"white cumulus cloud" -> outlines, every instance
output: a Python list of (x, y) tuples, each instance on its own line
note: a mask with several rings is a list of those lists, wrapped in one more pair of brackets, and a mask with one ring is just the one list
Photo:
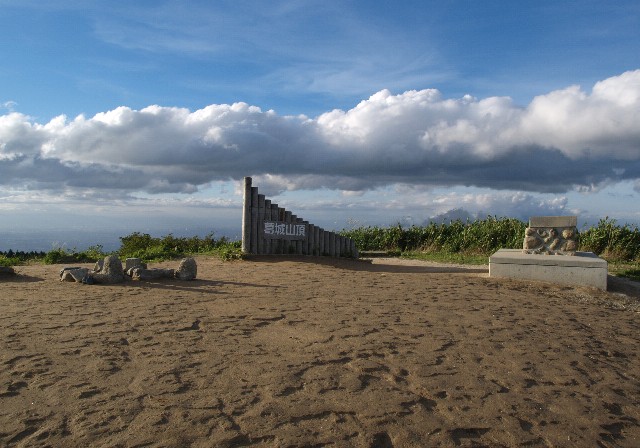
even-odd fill
[(109, 190), (192, 193), (213, 181), (235, 179), (252, 174), (273, 191), (326, 188), (354, 192), (400, 183), (429, 186), (473, 186), (534, 192), (559, 192), (640, 178), (640, 69), (599, 81), (589, 92), (576, 85), (536, 97), (527, 107), (520, 107), (507, 97), (449, 99), (433, 88), (396, 94), (382, 90), (348, 110), (332, 110), (313, 118), (302, 116), (284, 116), (243, 103), (211, 105), (199, 110), (153, 105), (137, 111), (124, 106), (89, 117), (81, 116), (70, 119), (62, 115), (43, 125), (16, 111), (0, 116), (0, 184), (50, 190), (79, 187)]

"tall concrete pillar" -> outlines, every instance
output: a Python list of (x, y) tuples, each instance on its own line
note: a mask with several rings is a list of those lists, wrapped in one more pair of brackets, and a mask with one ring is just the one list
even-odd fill
[(251, 187), (251, 228), (250, 251), (251, 254), (257, 254), (258, 242), (258, 213), (259, 209), (258, 204), (258, 187)]
[[(293, 253), (295, 253), (295, 242), (288, 240), (282, 240), (284, 249), (284, 253), (285, 255)], [(292, 222), (292, 216), (293, 218), (292, 212), (288, 211), (285, 210), (284, 215), (284, 220), (286, 224), (291, 224)]]
[(264, 254), (264, 235), (263, 235), (265, 207), (265, 196), (261, 194), (258, 194), (258, 207), (257, 228), (257, 232), (258, 236), (257, 241), (257, 254)]
[[(264, 204), (264, 220), (266, 221), (270, 221), (271, 219), (271, 200), (267, 199), (265, 199)], [(265, 238), (264, 241), (264, 249), (263, 253), (266, 254), (271, 254), (271, 240)]]
[(252, 177), (244, 177), (243, 203), (242, 226), (242, 253), (250, 253), (251, 226), (251, 193)]
[(328, 248), (327, 252), (330, 257), (335, 257), (335, 244), (336, 236), (334, 232), (329, 232), (329, 237)]
[[(297, 240), (295, 241), (296, 253), (298, 255), (302, 255), (303, 253), (303, 247), (304, 241), (302, 240)], [(297, 224), (301, 224), (303, 223), (303, 219), (301, 218), (296, 218), (295, 223)]]
[(314, 229), (313, 243), (314, 242), (312, 249), (311, 247), (311, 255), (320, 255), (320, 228), (314, 225), (313, 229)]
[(315, 226), (312, 224), (307, 223), (309, 222), (305, 222), (307, 225), (307, 231), (305, 247), (306, 251), (305, 252), (306, 255), (313, 255), (313, 248), (315, 243), (314, 236), (315, 230)]
[[(278, 204), (271, 203), (271, 219), (274, 221), (279, 221), (279, 209)], [(279, 254), (280, 252), (280, 240), (271, 240), (271, 254)]]

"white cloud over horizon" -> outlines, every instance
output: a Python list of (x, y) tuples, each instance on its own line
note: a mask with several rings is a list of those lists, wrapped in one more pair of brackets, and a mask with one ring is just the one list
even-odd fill
[(0, 185), (36, 190), (91, 189), (104, 192), (193, 193), (213, 182), (238, 180), (247, 175), (255, 176), (270, 192), (325, 189), (359, 192), (400, 183), (435, 187), (472, 186), (484, 188), (559, 193), (640, 178), (640, 69), (597, 82), (589, 93), (576, 85), (535, 97), (527, 107), (517, 107), (509, 97), (447, 99), (436, 89), (409, 91), (395, 95), (383, 89), (349, 110), (330, 110), (314, 118), (303, 116), (283, 116), (243, 103), (211, 105), (193, 112), (183, 108), (152, 105), (137, 111), (124, 106), (88, 118), (82, 115), (70, 120), (62, 114), (43, 125), (16, 111), (0, 116)]

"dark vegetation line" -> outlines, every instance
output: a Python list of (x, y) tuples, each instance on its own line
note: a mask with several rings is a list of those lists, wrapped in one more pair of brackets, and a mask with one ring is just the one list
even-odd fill
[[(465, 222), (459, 220), (441, 224), (432, 223), (425, 226), (403, 227), (399, 224), (387, 227), (369, 226), (343, 230), (340, 234), (354, 239), (359, 251), (384, 251), (392, 255), (430, 259), (448, 262), (486, 264), (488, 256), (501, 248), (521, 248), (526, 222), (511, 218), (490, 217), (485, 219)], [(114, 253), (123, 258), (134, 257), (149, 261), (166, 260), (194, 254), (205, 254), (216, 255), (226, 260), (242, 258), (241, 241), (231, 241), (225, 237), (216, 240), (213, 233), (203, 237), (176, 237), (171, 234), (158, 238), (142, 233), (135, 232), (120, 239), (122, 245)], [(640, 279), (640, 230), (637, 226), (619, 225), (614, 219), (604, 218), (596, 226), (581, 229), (579, 233), (579, 250), (594, 252), (614, 264), (619, 264), (624, 267), (618, 274)], [(105, 256), (101, 246), (97, 245), (81, 252), (59, 248), (48, 252), (30, 252), (14, 251), (0, 252), (0, 265), (5, 266), (17, 265), (35, 261), (47, 263), (93, 262)]]
[[(527, 223), (514, 218), (499, 218), (490, 216), (485, 219), (465, 222), (459, 220), (441, 224), (432, 223), (426, 226), (403, 227), (399, 224), (391, 227), (370, 226), (344, 230), (341, 234), (355, 240), (358, 251), (385, 251), (391, 254), (412, 258), (418, 258), (457, 263), (486, 264), (490, 255), (502, 248), (521, 249)], [(637, 226), (619, 225), (616, 221), (607, 217), (592, 227), (579, 229), (578, 241), (580, 251), (594, 252), (609, 262), (612, 273), (640, 280), (640, 230)]]
[[(408, 252), (414, 251), (433, 252), (465, 253), (471, 255), (489, 256), (501, 248), (521, 249), (527, 224), (517, 219), (489, 217), (485, 219), (465, 222), (459, 220), (441, 224), (432, 223), (426, 226), (413, 226), (404, 228), (400, 225), (389, 227), (363, 227), (343, 231), (342, 235), (355, 239), (357, 248), (361, 251), (376, 250)], [(623, 261), (627, 262), (640, 261), (640, 229), (636, 226), (618, 225), (615, 220), (607, 218), (600, 221), (597, 226), (579, 230), (579, 250), (593, 252), (611, 261)]]
[[(179, 258), (186, 255), (203, 254), (216, 255), (226, 260), (241, 258), (241, 241), (231, 241), (225, 237), (215, 240), (213, 232), (204, 237), (176, 237), (171, 234), (161, 237), (153, 237), (145, 233), (135, 232), (127, 236), (119, 238), (121, 242), (119, 250), (112, 252), (122, 258), (140, 258), (145, 261), (158, 261)], [(42, 262), (46, 264), (67, 263), (75, 262), (80, 263), (94, 262), (108, 255), (100, 244), (81, 251), (59, 248), (46, 252), (32, 252), (14, 251), (0, 252), (0, 266), (9, 266), (22, 264), (30, 262)]]

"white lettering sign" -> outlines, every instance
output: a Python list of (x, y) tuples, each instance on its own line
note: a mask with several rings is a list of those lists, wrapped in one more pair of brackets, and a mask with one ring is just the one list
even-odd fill
[(301, 240), (306, 239), (307, 229), (307, 225), (298, 223), (288, 223), (276, 221), (264, 221), (263, 231), (265, 239), (278, 239)]

